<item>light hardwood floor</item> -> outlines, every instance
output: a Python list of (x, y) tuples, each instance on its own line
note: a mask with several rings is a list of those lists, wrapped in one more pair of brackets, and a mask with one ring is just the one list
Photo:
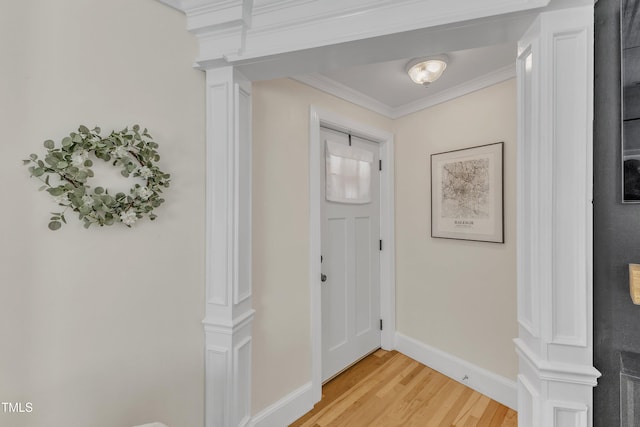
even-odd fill
[(378, 350), (325, 385), (321, 402), (315, 405), (314, 409), (291, 425), (293, 427), (395, 427), (517, 427), (516, 412), (396, 351)]

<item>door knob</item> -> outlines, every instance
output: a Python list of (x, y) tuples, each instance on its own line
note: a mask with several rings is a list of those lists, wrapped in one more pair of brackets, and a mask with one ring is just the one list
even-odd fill
[(328, 277), (324, 274), (321, 274), (321, 282), (326, 282), (327, 278)]

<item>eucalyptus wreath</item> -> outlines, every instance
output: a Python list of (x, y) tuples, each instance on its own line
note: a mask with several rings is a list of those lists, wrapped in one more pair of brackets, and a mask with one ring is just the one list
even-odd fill
[[(48, 226), (52, 230), (59, 230), (63, 223), (67, 223), (65, 213), (69, 208), (78, 214), (86, 229), (93, 224), (104, 226), (120, 222), (129, 227), (145, 216), (152, 220), (157, 217), (153, 211), (163, 203), (162, 189), (170, 186), (170, 175), (161, 171), (155, 164), (159, 161), (158, 146), (146, 129), (141, 130), (138, 125), (118, 131), (113, 131), (106, 138), (100, 135), (101, 129), (97, 127), (90, 129), (81, 124), (77, 132), (72, 132), (61, 140), (58, 147), (53, 140), (46, 140), (43, 144), (47, 151), (42, 160), (34, 153), (22, 162), (27, 165), (31, 176), (44, 182), (39, 190), (48, 192), (59, 206), (65, 208), (60, 212), (52, 212)], [(89, 157), (90, 154), (119, 168), (122, 176), (138, 178), (127, 194), (120, 192), (112, 195), (107, 188), (99, 186), (92, 188), (88, 183), (89, 179), (94, 177), (93, 162)]]

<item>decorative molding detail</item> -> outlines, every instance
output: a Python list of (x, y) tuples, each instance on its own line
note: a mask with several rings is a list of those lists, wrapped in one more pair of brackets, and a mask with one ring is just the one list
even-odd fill
[(454, 99), (497, 84), (516, 77), (516, 69), (514, 64), (499, 69), (487, 74), (435, 94), (418, 101), (394, 108), (391, 118), (395, 119)]
[(519, 392), (540, 398), (528, 399), (521, 395), (524, 411), (519, 414), (519, 423), (524, 427), (586, 427), (591, 426), (592, 390), (601, 374), (593, 367), (592, 320), (592, 182), (593, 46), (593, 4), (587, 6), (543, 12), (537, 18), (518, 44), (518, 180), (519, 184), (518, 209), (518, 315), (520, 334), (515, 341), (519, 362)]
[(540, 288), (533, 283), (539, 283), (540, 259), (539, 238), (533, 218), (533, 213), (537, 210), (540, 181), (533, 166), (539, 162), (540, 144), (536, 143), (539, 124), (540, 101), (539, 74), (533, 72), (531, 64), (537, 59), (539, 48), (539, 40), (521, 40), (516, 66), (518, 77), (517, 81), (518, 123), (517, 169), (519, 176), (517, 180), (518, 227), (517, 234), (517, 281), (518, 285), (517, 300), (518, 307), (517, 312), (518, 323), (534, 338), (540, 338)]
[(583, 385), (594, 387), (597, 385), (597, 380), (602, 374), (592, 366), (564, 363), (545, 360), (537, 356), (526, 344), (522, 339), (515, 339), (516, 349), (519, 356), (534, 369), (541, 380)]
[[(320, 2), (311, 2), (304, 0), (301, 5), (296, 2), (292, 3), (290, 7), (281, 7), (273, 9), (273, 13), (257, 16), (255, 28), (250, 30), (250, 36), (253, 41), (250, 51), (244, 53), (253, 57), (255, 51), (260, 51), (260, 56), (276, 54), (301, 48), (300, 43), (304, 44), (303, 48), (325, 46), (380, 35), (380, 29), (389, 24), (389, 9), (393, 9), (397, 13), (407, 16), (406, 11), (401, 12), (408, 7), (415, 8), (415, 4), (422, 0), (370, 0), (366, 1), (324, 0)], [(337, 29), (331, 32), (331, 37), (327, 38), (328, 31), (321, 31), (336, 22), (340, 21), (344, 29)], [(385, 22), (380, 22), (382, 15), (386, 17)], [(284, 50), (280, 49), (283, 45), (287, 45)], [(320, 32), (321, 38), (317, 39)], [(368, 25), (362, 24), (368, 21)], [(308, 7), (303, 6), (308, 3)]]
[[(215, 219), (221, 221), (226, 215), (226, 209), (218, 204), (214, 206), (214, 192), (211, 183), (209, 187), (206, 202), (206, 210), (207, 224), (209, 229), (206, 234), (206, 253), (210, 255), (206, 264), (207, 288), (206, 286), (207, 304), (226, 307), (228, 302), (227, 290), (228, 276), (227, 265), (224, 261), (226, 257), (216, 257), (216, 253), (224, 253), (225, 249), (219, 246), (221, 241), (227, 242), (226, 223), (215, 225), (209, 222)], [(209, 119), (208, 128), (217, 128), (221, 138), (226, 138), (228, 122), (227, 100), (229, 96), (229, 85), (226, 81), (207, 85), (206, 92), (208, 117), (214, 117)], [(214, 171), (220, 161), (218, 154), (223, 147), (210, 147), (209, 150), (217, 155), (207, 155), (206, 160), (206, 183), (214, 182)]]
[[(414, 339), (397, 332), (396, 337), (396, 350), (457, 381), (517, 411), (517, 383), (471, 363)], [(466, 376), (470, 377), (468, 381), (461, 380)]]
[(312, 74), (292, 77), (292, 79), (345, 100), (391, 119), (396, 119), (434, 106), (502, 82), (516, 77), (516, 70), (513, 64), (482, 76), (420, 100), (397, 107), (392, 107), (334, 80), (320, 74)]
[[(551, 123), (551, 136), (553, 143), (553, 172), (554, 180), (552, 189), (553, 199), (553, 277), (552, 300), (552, 343), (586, 348), (589, 320), (586, 294), (591, 280), (588, 276), (591, 269), (591, 233), (585, 231), (592, 228), (591, 211), (592, 187), (590, 154), (575, 155), (584, 152), (585, 144), (591, 154), (592, 126), (591, 108), (575, 109), (572, 105), (593, 105), (589, 92), (585, 87), (593, 88), (592, 77), (589, 72), (576, 73), (576, 69), (593, 69), (593, 64), (586, 53), (589, 49), (588, 28), (583, 27), (572, 30), (554, 32), (551, 41), (553, 68), (553, 79), (550, 85), (553, 89), (553, 108), (554, 116)], [(576, 157), (580, 162), (571, 162)]]
[(232, 26), (238, 24), (241, 26), (247, 24), (246, 20), (245, 7), (247, 7), (246, 2), (242, 0), (228, 0), (215, 3), (208, 3), (195, 7), (191, 8), (186, 11), (187, 17), (187, 30), (197, 33), (201, 33), (215, 28)]
[(578, 405), (568, 402), (549, 401), (551, 421), (553, 426), (572, 427), (588, 427), (588, 419), (589, 411), (587, 406), (583, 405)]
[(234, 406), (235, 412), (235, 419), (239, 421), (239, 425), (246, 425), (251, 418), (251, 409), (250, 405), (251, 399), (251, 370), (246, 369), (251, 363), (252, 338), (249, 336), (241, 340), (234, 348), (233, 356), (234, 360), (233, 366), (234, 366), (235, 399)]
[(222, 334), (233, 335), (252, 322), (256, 311), (252, 309), (235, 318), (230, 322), (224, 319), (218, 318), (210, 318), (208, 317), (203, 320), (204, 327), (206, 332), (210, 332)]
[(207, 345), (206, 350), (205, 369), (207, 373), (217, 372), (222, 373), (221, 380), (214, 381), (213, 379), (206, 378), (206, 391), (205, 393), (208, 397), (205, 402), (205, 412), (213, 414), (208, 425), (217, 426), (225, 425), (226, 416), (228, 416), (226, 409), (229, 403), (227, 400), (230, 376), (228, 375), (229, 369), (229, 349), (212, 345)]
[[(250, 299), (252, 295), (252, 271), (251, 264), (252, 256), (251, 252), (252, 244), (252, 222), (251, 218), (252, 206), (251, 185), (253, 173), (252, 168), (252, 125), (250, 120), (247, 124), (238, 119), (234, 126), (235, 144), (234, 153), (236, 164), (234, 180), (237, 194), (234, 201), (238, 216), (234, 226), (234, 241), (238, 242), (235, 248), (234, 281), (238, 283), (234, 288), (234, 304), (238, 305)], [(234, 93), (234, 114), (245, 120), (252, 117), (252, 105), (250, 89), (243, 84)]]
[(308, 3), (312, 3), (317, 0), (279, 0), (271, 1), (264, 3), (254, 0), (254, 16), (278, 11), (292, 7), (298, 7)]
[[(251, 362), (252, 324), (255, 312), (251, 306), (251, 131), (251, 87), (244, 77), (231, 67), (206, 71), (206, 115), (207, 119), (206, 150), (206, 308), (203, 323), (207, 353), (207, 362), (205, 366), (205, 427), (239, 427), (247, 425), (251, 417)], [(210, 348), (226, 355), (224, 365), (213, 357)]]
[(393, 117), (393, 108), (381, 102), (358, 91), (320, 74), (316, 73), (306, 75), (291, 77), (294, 80), (347, 101), (389, 118)]
[[(289, 0), (258, 4), (254, 9), (253, 0), (157, 0), (185, 13), (187, 17), (187, 28), (200, 39), (200, 54), (197, 61), (204, 68), (212, 64), (227, 65), (240, 61), (316, 47), (325, 46), (414, 30), (510, 13), (526, 11), (547, 6), (551, 0), (460, 0), (456, 2), (440, 2), (430, 6), (428, 13), (416, 13), (420, 0), (376, 0), (372, 1), (352, 0), (295, 1)], [(236, 37), (221, 40), (215, 47), (211, 45), (212, 37), (218, 30), (234, 26), (239, 29)], [(338, 27), (333, 23), (340, 21)]]
[(534, 411), (539, 405), (539, 394), (535, 389), (523, 375), (518, 375), (518, 427), (530, 427), (539, 425), (538, 419), (541, 416)]
[(391, 350), (395, 348), (396, 321), (396, 284), (395, 259), (396, 255), (395, 222), (395, 140), (393, 134), (388, 134), (380, 150), (380, 157), (383, 162), (380, 187), (380, 237), (385, 243), (384, 249), (380, 254), (380, 293), (381, 307), (380, 314), (385, 326), (381, 334), (381, 347), (386, 350)]
[[(416, 13), (416, 9), (422, 7), (419, 0), (377, 0), (367, 2), (358, 0), (325, 0), (316, 2), (305, 8), (292, 7), (279, 9), (274, 13), (255, 16), (252, 28), (247, 31), (246, 49), (238, 56), (231, 55), (227, 58), (232, 62), (278, 54), (303, 49), (326, 46), (425, 28), (432, 27), (508, 13), (525, 11), (547, 6), (550, 0), (487, 0), (480, 2), (473, 0), (460, 0), (456, 2), (443, 2), (431, 5), (427, 13)], [(341, 22), (337, 27), (334, 22)]]
[(254, 416), (249, 425), (251, 427), (262, 427), (285, 426), (289, 425), (312, 409), (314, 405), (312, 389), (312, 385), (310, 382), (295, 390), (272, 405), (263, 410)]

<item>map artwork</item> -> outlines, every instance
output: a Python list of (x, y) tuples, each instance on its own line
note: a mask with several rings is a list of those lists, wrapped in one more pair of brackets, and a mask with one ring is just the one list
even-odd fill
[(456, 219), (481, 219), (488, 218), (490, 214), (490, 185), (489, 158), (484, 158), (447, 163), (443, 165), (442, 178), (442, 204), (441, 217)]

